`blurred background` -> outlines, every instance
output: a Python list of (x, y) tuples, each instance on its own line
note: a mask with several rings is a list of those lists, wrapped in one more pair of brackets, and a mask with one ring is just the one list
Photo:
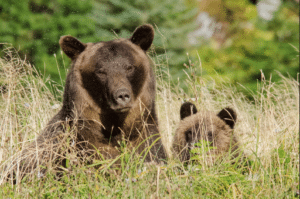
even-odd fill
[[(65, 68), (69, 66), (70, 60), (62, 54), (58, 42), (61, 35), (72, 35), (84, 42), (91, 42), (106, 41), (122, 37), (129, 37), (136, 27), (142, 24), (149, 23), (155, 27), (156, 31), (155, 39), (150, 54), (156, 63), (165, 66), (164, 70), (168, 70), (175, 84), (181, 84), (183, 79), (187, 77), (185, 71), (195, 78), (203, 78), (212, 79), (216, 82), (223, 81), (233, 84), (241, 84), (249, 90), (256, 91), (257, 83), (263, 78), (269, 80), (272, 75), (272, 81), (279, 81), (280, 77), (276, 71), (284, 75), (296, 78), (299, 71), (299, 0), (163, 0), (33, 0), (25, 0), (19, 1), (5, 0), (0, 2), (0, 50), (5, 48), (7, 44), (11, 44), (19, 51), (21, 58), (26, 59), (43, 74), (50, 76), (52, 80), (63, 83), (66, 73)], [(183, 89), (187, 86), (182, 84)]]

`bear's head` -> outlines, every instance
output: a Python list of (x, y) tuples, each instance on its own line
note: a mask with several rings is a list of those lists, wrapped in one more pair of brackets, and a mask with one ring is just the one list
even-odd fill
[(194, 144), (202, 140), (208, 142), (212, 146), (216, 148), (215, 153), (223, 152), (231, 150), (232, 151), (237, 149), (237, 142), (233, 134), (233, 130), (236, 120), (236, 114), (234, 110), (230, 108), (225, 108), (220, 111), (217, 115), (211, 112), (205, 111), (200, 111), (199, 113), (194, 103), (186, 102), (182, 104), (180, 111), (180, 116), (181, 120), (175, 134), (173, 143), (173, 147), (175, 154), (179, 155), (181, 161), (186, 161), (190, 159), (190, 155), (189, 153), (190, 149), (194, 147)]
[(118, 39), (106, 42), (90, 43), (83, 43), (77, 39), (71, 36), (64, 36), (60, 38), (59, 44), (64, 52), (72, 61), (72, 66), (70, 74), (70, 81), (76, 81), (77, 86), (83, 89), (69, 89), (75, 91), (70, 95), (86, 95), (86, 101), (90, 100), (95, 105), (106, 112), (112, 111), (118, 113), (127, 113), (132, 107), (134, 102), (142, 92), (149, 88), (144, 88), (146, 83), (152, 81), (150, 76), (152, 72), (149, 58), (146, 54), (152, 43), (154, 36), (154, 28), (150, 25), (142, 25), (135, 30), (132, 36), (128, 39)]
[(229, 108), (225, 108), (220, 111), (217, 115), (213, 115), (212, 113), (208, 112), (201, 113), (197, 111), (196, 106), (190, 102), (186, 102), (181, 105), (180, 111), (180, 117), (182, 121), (183, 126), (185, 130), (185, 138), (188, 143), (195, 142), (201, 139), (211, 142), (213, 142), (220, 132), (225, 130), (231, 132), (234, 127), (236, 120), (236, 114), (233, 109)]

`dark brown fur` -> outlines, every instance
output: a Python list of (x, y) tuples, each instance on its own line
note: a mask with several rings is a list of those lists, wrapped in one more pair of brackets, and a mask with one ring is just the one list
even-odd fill
[[(120, 141), (125, 141), (130, 149), (137, 147), (137, 153), (145, 157), (145, 161), (154, 161), (158, 162), (166, 159), (166, 153), (161, 141), (158, 126), (157, 118), (155, 110), (155, 76), (151, 68), (151, 62), (146, 53), (152, 43), (154, 35), (154, 31), (152, 25), (143, 25), (136, 29), (131, 38), (127, 39), (119, 39), (107, 42), (89, 43), (85, 44), (71, 36), (65, 36), (61, 37), (59, 44), (67, 56), (71, 58), (72, 62), (70, 70), (67, 76), (63, 99), (63, 104), (62, 108), (52, 119), (49, 123), (47, 128), (41, 133), (31, 148), (42, 148), (47, 144), (60, 144), (60, 136), (63, 135), (67, 126), (74, 128), (77, 133), (77, 143), (83, 141), (87, 144), (78, 146), (93, 150), (98, 149), (104, 158), (116, 158), (119, 154)], [(27, 167), (34, 168), (37, 162), (27, 163)], [(147, 152), (147, 146), (152, 146), (148, 154)], [(43, 155), (49, 157), (48, 152)]]
[(181, 107), (180, 113), (181, 115), (181, 121), (175, 133), (173, 144), (173, 151), (175, 155), (178, 155), (181, 161), (190, 161), (190, 150), (195, 146), (193, 145), (201, 140), (211, 142), (210, 146), (213, 147), (207, 154), (207, 159), (206, 161), (212, 164), (219, 158), (224, 156), (229, 152), (234, 156), (238, 156), (239, 153), (238, 142), (233, 132), (234, 125), (236, 121), (236, 113), (230, 108), (226, 108), (222, 110), (216, 115), (210, 112), (197, 112), (195, 105), (189, 102), (185, 102)]

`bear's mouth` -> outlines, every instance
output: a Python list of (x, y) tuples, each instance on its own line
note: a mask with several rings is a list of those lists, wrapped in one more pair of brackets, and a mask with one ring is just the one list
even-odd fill
[(118, 103), (113, 100), (108, 100), (108, 106), (110, 110), (116, 113), (125, 113), (129, 112), (132, 107), (132, 103), (130, 102), (126, 104), (124, 104)]
[(117, 108), (113, 110), (116, 112), (124, 113), (127, 112), (132, 108), (130, 107), (124, 107), (122, 108)]

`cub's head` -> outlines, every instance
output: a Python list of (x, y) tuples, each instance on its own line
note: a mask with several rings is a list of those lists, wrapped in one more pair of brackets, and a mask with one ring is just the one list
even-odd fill
[(208, 141), (214, 145), (218, 146), (222, 146), (224, 145), (223, 141), (227, 141), (227, 139), (230, 139), (230, 135), (235, 124), (236, 120), (236, 113), (230, 108), (224, 108), (216, 115), (210, 112), (198, 112), (196, 106), (192, 103), (186, 102), (181, 105), (180, 113), (181, 121), (179, 127), (175, 133), (182, 135), (180, 139), (184, 139), (184, 143), (191, 144), (196, 143), (200, 140), (204, 140)]
[(154, 28), (150, 25), (142, 25), (136, 29), (129, 39), (118, 39), (106, 42), (90, 43), (83, 43), (71, 36), (62, 36), (59, 43), (64, 52), (72, 61), (71, 73), (73, 74), (72, 81), (76, 81), (77, 85), (86, 90), (95, 103), (102, 109), (122, 113), (129, 111), (134, 102), (142, 91), (145, 82), (152, 82), (154, 84), (153, 80), (149, 80), (150, 74), (152, 74), (149, 60), (146, 54), (146, 52), (151, 46), (154, 36)]

